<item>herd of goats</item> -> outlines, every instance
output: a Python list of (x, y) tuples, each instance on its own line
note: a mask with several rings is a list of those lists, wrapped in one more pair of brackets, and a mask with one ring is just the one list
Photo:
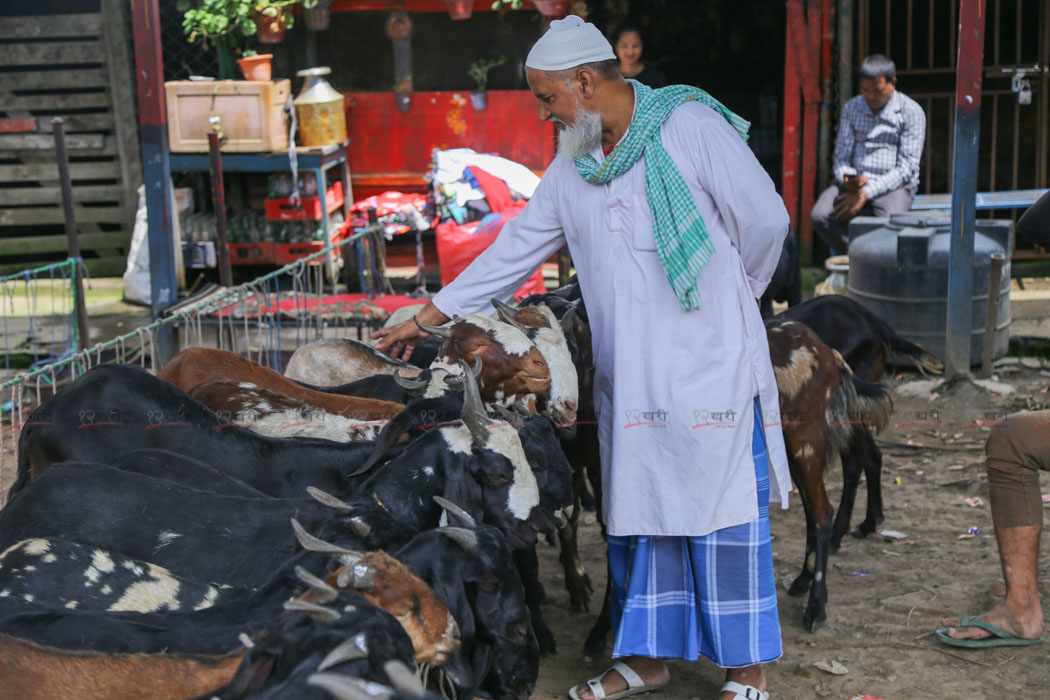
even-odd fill
[[(513, 306), (495, 302), (496, 315), (475, 314), (429, 331), (407, 363), (391, 360), (356, 340), (322, 339), (296, 349), (283, 375), (223, 349), (187, 348), (155, 375), (136, 365), (101, 365), (85, 373), (39, 406), (20, 428), (18, 475), (0, 516), (0, 698), (36, 699), (265, 698), (380, 700), (447, 697), (525, 700), (535, 685), (541, 655), (555, 651), (554, 637), (542, 619), (537, 539), (558, 540), (571, 606), (586, 611), (593, 590), (576, 547), (576, 522), (591, 490), (600, 516), (602, 494), (592, 390), (594, 372), (586, 308), (575, 283)], [(937, 360), (846, 297), (820, 297), (765, 322), (776, 376), (792, 478), (801, 493), (807, 524), (806, 559), (790, 592), (808, 596), (803, 623), (812, 631), (825, 619), (827, 557), (846, 533), (861, 474), (867, 480), (867, 514), (857, 531), (868, 535), (882, 518), (879, 452), (872, 434), (886, 424), (892, 405), (880, 378), (889, 361), (910, 361), (925, 371), (940, 371)], [(839, 454), (846, 484), (836, 517), (824, 487), (825, 465)], [(608, 596), (584, 651), (599, 656), (609, 629)]]

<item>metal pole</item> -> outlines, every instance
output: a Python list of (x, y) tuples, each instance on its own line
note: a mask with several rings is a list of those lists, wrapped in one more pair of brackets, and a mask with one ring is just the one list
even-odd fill
[(838, 24), (838, 101), (840, 109), (852, 96), (853, 54), (853, 26), (854, 0), (838, 0), (837, 16)]
[[(172, 206), (167, 119), (160, 31), (159, 0), (136, 0), (131, 3), (140, 142), (147, 210), (151, 283), (151, 309), (154, 320), (159, 318), (163, 310), (174, 303), (177, 297), (174, 242), (172, 238)], [(164, 325), (155, 332), (157, 366), (151, 369), (158, 370), (175, 354), (176, 346), (173, 328)]]
[(83, 264), (81, 260), (69, 167), (67, 146), (64, 131), (64, 119), (55, 117), (52, 122), (59, 173), (65, 221), (65, 227), (68, 243), (68, 255), (76, 261), (73, 269), (77, 336), (76, 340), (78, 349), (82, 350), (87, 348), (90, 340), (83, 281)]
[(216, 219), (217, 249), (220, 283), (226, 288), (232, 287), (232, 274), (227, 235), (226, 202), (220, 145), (220, 134), (213, 132), (208, 134), (213, 207)]
[(957, 79), (955, 97), (955, 121), (953, 155), (952, 213), (946, 341), (946, 364), (948, 377), (969, 373), (971, 360), (971, 335), (973, 320), (973, 270), (975, 227), (975, 209), (978, 168), (981, 90), (986, 0), (961, 0), (959, 12), (959, 34), (957, 58)]
[(986, 323), (983, 341), (982, 352), (981, 377), (986, 378), (991, 376), (998, 320), (998, 313), (1001, 291), (1002, 274), (1005, 261), (1005, 255), (994, 252), (991, 256), (989, 272), (990, 277), (987, 304)]

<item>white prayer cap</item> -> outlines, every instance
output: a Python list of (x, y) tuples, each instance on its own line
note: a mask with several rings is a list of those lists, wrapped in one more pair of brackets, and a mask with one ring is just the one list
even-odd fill
[(596, 26), (586, 22), (576, 15), (570, 15), (564, 19), (552, 21), (549, 30), (532, 46), (525, 63), (526, 67), (544, 71), (556, 71), (568, 69), (588, 63), (597, 62), (616, 58), (612, 46)]

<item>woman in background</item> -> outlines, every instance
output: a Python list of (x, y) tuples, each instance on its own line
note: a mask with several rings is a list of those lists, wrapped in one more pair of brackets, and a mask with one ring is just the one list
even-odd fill
[(612, 44), (616, 55), (619, 61), (620, 72), (624, 77), (636, 80), (652, 88), (659, 88), (667, 85), (666, 75), (659, 69), (641, 61), (643, 45), (640, 30), (630, 25), (623, 25), (614, 32)]

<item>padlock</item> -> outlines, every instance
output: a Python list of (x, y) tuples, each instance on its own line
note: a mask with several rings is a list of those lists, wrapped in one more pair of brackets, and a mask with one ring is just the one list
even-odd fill
[(1023, 88), (1024, 78), (1026, 71), (1022, 69), (1016, 69), (1011, 79), (1011, 90), (1016, 93), (1020, 93)]
[(1018, 101), (1020, 105), (1030, 105), (1032, 101), (1032, 92), (1030, 82), (1027, 80), (1023, 80), (1018, 95)]

